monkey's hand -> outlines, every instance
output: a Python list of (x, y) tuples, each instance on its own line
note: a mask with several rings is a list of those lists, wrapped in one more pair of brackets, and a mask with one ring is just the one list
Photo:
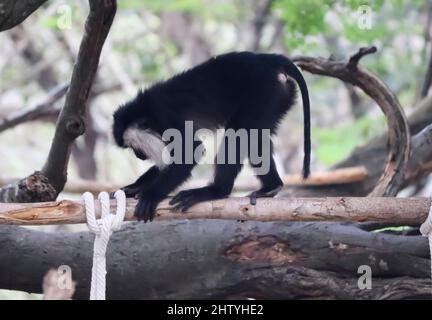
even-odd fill
[(155, 215), (157, 205), (162, 201), (163, 197), (161, 197), (148, 190), (149, 191), (139, 193), (138, 198), (138, 202), (134, 214), (139, 221), (142, 220), (145, 222), (152, 221)]
[(139, 187), (131, 185), (127, 185), (129, 186), (122, 187), (121, 190), (123, 190), (125, 192), (126, 198), (137, 198), (137, 197), (139, 193)]
[[(139, 191), (140, 191), (139, 187), (131, 185), (126, 186), (119, 189), (123, 191), (124, 191), (126, 198), (138, 198)], [(115, 191), (109, 193), (110, 198), (113, 199), (115, 198)]]

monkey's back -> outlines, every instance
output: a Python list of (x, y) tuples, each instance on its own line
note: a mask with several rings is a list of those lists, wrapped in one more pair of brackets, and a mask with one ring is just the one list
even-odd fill
[(295, 88), (291, 81), (282, 84), (279, 75), (284, 71), (279, 61), (283, 56), (271, 54), (259, 54), (248, 52), (233, 52), (214, 57), (193, 68), (179, 74), (150, 88), (148, 92), (158, 97), (159, 101), (176, 113), (179, 118), (197, 121), (199, 127), (214, 127), (223, 126), (232, 119), (240, 121), (242, 117), (249, 119), (244, 125), (267, 128), (273, 128), (274, 125), (293, 104), (295, 97)]

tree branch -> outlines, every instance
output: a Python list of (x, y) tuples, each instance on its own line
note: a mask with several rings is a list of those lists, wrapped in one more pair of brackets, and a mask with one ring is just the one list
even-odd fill
[(375, 47), (362, 48), (350, 58), (348, 62), (329, 60), (320, 58), (302, 57), (296, 57), (292, 60), (297, 63), (302, 69), (315, 74), (323, 75), (333, 77), (352, 84), (359, 87), (379, 105), (387, 118), (389, 143), (390, 148), (386, 166), (383, 174), (374, 189), (370, 194), (372, 196), (395, 196), (404, 183), (404, 173), (408, 162), (410, 150), (410, 135), (408, 123), (402, 108), (396, 96), (377, 76), (366, 70), (358, 66), (358, 61), (364, 56), (376, 51)]
[(268, 16), (271, 10), (271, 8), (274, 2), (274, 0), (265, 0), (263, 4), (259, 7), (257, 8), (253, 22), (252, 26), (253, 28), (253, 33), (252, 46), (251, 44), (252, 51), (259, 51), (262, 37), (263, 30), (267, 22)]
[(358, 52), (351, 56), (347, 64), (347, 68), (352, 69), (350, 70), (356, 69), (358, 68), (358, 64), (361, 58), (362, 59), (364, 56), (375, 53), (377, 52), (377, 48), (374, 46), (370, 47), (364, 47), (360, 48)]
[[(67, 177), (67, 168), (73, 143), (78, 136), (84, 133), (85, 129), (85, 122), (86, 104), (98, 65), (100, 54), (116, 12), (116, 0), (89, 0), (90, 6), (90, 11), (85, 24), (85, 31), (81, 42), (77, 60), (73, 70), (69, 88), (66, 95), (65, 104), (59, 115), (54, 136), (48, 156), (41, 172), (38, 172), (38, 182), (47, 184), (43, 189), (54, 190), (53, 196), (51, 200), (54, 200), (58, 194), (63, 190)], [(15, 186), (7, 186), (7, 190), (0, 189), (3, 201), (8, 202), (18, 199), (24, 199), (29, 202), (46, 201), (46, 198), (41, 199), (38, 194), (25, 188), (26, 184), (21, 184), (21, 187)], [(41, 174), (45, 178), (39, 179)], [(27, 178), (22, 179), (24, 182)]]
[(90, 12), (85, 24), (85, 32), (82, 39), (76, 63), (72, 74), (71, 83), (66, 98), (65, 104), (59, 116), (54, 137), (52, 143), (47, 160), (42, 170), (58, 194), (62, 190), (67, 179), (67, 167), (73, 143), (77, 137), (83, 134), (85, 129), (84, 120), (87, 100), (97, 69), (102, 48), (109, 31), (116, 12), (116, 0), (90, 0)]
[(0, 3), (0, 32), (11, 28), (19, 24), (23, 21), (43, 4), (47, 1), (45, 0), (2, 0)]
[(38, 119), (39, 118), (54, 113), (52, 108), (55, 102), (62, 98), (67, 91), (70, 84), (63, 84), (58, 86), (49, 92), (44, 100), (36, 105), (31, 107), (25, 108), (10, 115), (0, 120), (0, 132), (4, 131), (22, 123)]
[(412, 138), (412, 150), (409, 162), (407, 171), (405, 174), (405, 180), (409, 181), (418, 177), (422, 175), (426, 172), (430, 172), (432, 169), (432, 124), (425, 128), (419, 133)]
[[(263, 198), (258, 200), (256, 205), (251, 205), (249, 198), (231, 198), (222, 200), (205, 202), (195, 205), (185, 214), (173, 212), (167, 200), (163, 201), (159, 206), (155, 216), (157, 220), (178, 219), (220, 219), (266, 221), (354, 221), (361, 222), (365, 221), (386, 222), (405, 224), (420, 224), (424, 222), (430, 209), (430, 198), (379, 198), (372, 197), (364, 198), (336, 197), (334, 198)], [(0, 204), (0, 224), (36, 225), (57, 224), (85, 223), (85, 209), (82, 202), (64, 200), (57, 202), (49, 202), (32, 204), (16, 203)], [(136, 219), (133, 215), (136, 205), (136, 200), (128, 199), (125, 220), (130, 221)], [(99, 201), (96, 201), (95, 206), (98, 215), (100, 215)], [(112, 207), (115, 207), (115, 201), (111, 201)]]
[[(430, 31), (431, 33), (432, 13), (432, 3), (428, 2), (425, 9), (427, 10), (427, 17), (424, 32), (424, 47), (422, 57), (424, 61), (426, 58), (426, 54), (428, 45), (431, 39)], [(426, 72), (423, 83), (421, 85), (420, 94), (420, 98), (424, 98), (428, 95), (429, 89), (432, 83), (432, 46), (429, 55), (428, 64)]]

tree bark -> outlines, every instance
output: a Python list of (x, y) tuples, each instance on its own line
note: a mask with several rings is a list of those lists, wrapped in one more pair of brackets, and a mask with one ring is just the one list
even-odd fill
[(0, 3), (0, 32), (11, 28), (19, 24), (23, 21), (43, 4), (47, 1), (45, 0), (19, 0), (21, 1), (13, 0), (2, 0)]
[[(431, 299), (429, 252), (426, 239), (419, 236), (400, 236), (365, 231), (352, 224), (324, 223), (253, 222), (209, 221), (186, 221), (156, 222), (150, 224), (132, 223), (127, 224), (112, 236), (107, 253), (107, 299), (224, 299), (228, 298), (289, 299)], [(0, 251), (0, 288), (40, 292), (43, 277), (49, 269), (67, 265), (71, 267), (73, 279), (77, 281), (75, 299), (88, 299), (91, 269), (93, 238), (88, 232), (70, 233), (46, 233), (10, 226), (0, 226), (0, 248), (8, 248)], [(361, 290), (358, 286), (358, 268), (362, 265), (370, 266), (372, 273), (372, 290)]]
[(67, 179), (67, 167), (72, 146), (76, 138), (84, 133), (85, 129), (85, 120), (86, 104), (91, 87), (95, 76), (99, 61), (100, 54), (105, 40), (108, 35), (110, 28), (116, 12), (116, 0), (90, 0), (90, 12), (86, 21), (85, 30), (80, 46), (78, 57), (73, 71), (70, 86), (66, 98), (65, 104), (59, 116), (54, 137), (52, 143), (46, 162), (42, 170), (58, 193), (63, 189)]
[(35, 199), (39, 199), (39, 201), (50, 201), (56, 197), (56, 192), (52, 186), (51, 186), (46, 178), (41, 172), (37, 171), (32, 174), (24, 178), (0, 188), (0, 202), (31, 202)]

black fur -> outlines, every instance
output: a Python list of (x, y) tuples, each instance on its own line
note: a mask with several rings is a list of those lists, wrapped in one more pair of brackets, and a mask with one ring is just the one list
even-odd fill
[[(184, 121), (194, 120), (195, 130), (202, 127), (212, 129), (218, 128), (247, 129), (269, 129), (274, 133), (283, 117), (294, 103), (296, 95), (294, 83), (289, 80), (284, 83), (277, 76), (282, 73), (291, 77), (298, 83), (302, 95), (304, 114), (304, 152), (303, 175), (305, 179), (309, 175), (310, 153), (310, 125), (309, 98), (306, 84), (300, 72), (290, 60), (282, 55), (241, 52), (221, 55), (207, 61), (164, 82), (160, 82), (145, 90), (139, 92), (136, 98), (122, 106), (115, 112), (113, 131), (116, 142), (119, 146), (124, 146), (123, 135), (126, 129), (134, 124), (143, 129), (149, 129), (162, 135), (165, 129), (174, 128), (184, 132)], [(124, 188), (129, 196), (138, 195), (139, 201), (135, 214), (139, 219), (152, 220), (157, 204), (190, 176), (195, 163), (190, 164), (173, 164), (161, 170), (154, 167), (138, 179), (135, 183)], [(226, 197), (230, 194), (236, 177), (242, 167), (241, 161), (235, 164), (223, 164), (216, 165), (214, 182), (207, 187), (179, 192), (170, 202), (178, 210), (185, 211), (198, 202)], [(281, 187), (282, 182), (276, 170), (272, 157), (269, 174), (258, 176), (262, 184), (262, 188), (251, 195), (251, 197), (274, 196)], [(145, 155), (140, 154), (139, 158), (145, 159)], [(195, 148), (201, 143), (197, 142)]]

